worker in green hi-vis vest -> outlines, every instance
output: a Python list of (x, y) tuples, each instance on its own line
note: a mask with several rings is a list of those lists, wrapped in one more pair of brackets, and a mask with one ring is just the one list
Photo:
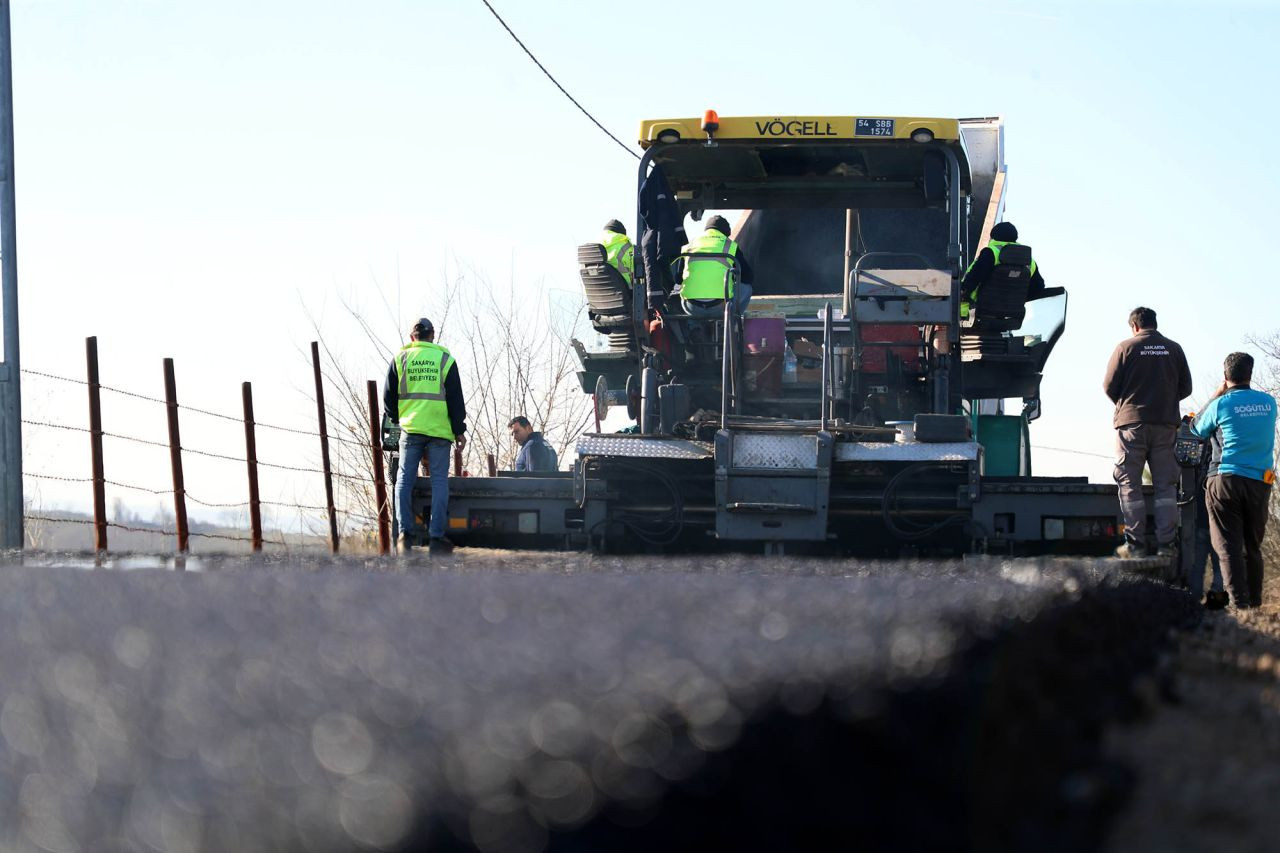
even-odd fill
[(691, 317), (714, 318), (721, 316), (726, 297), (733, 302), (735, 312), (739, 317), (744, 313), (751, 297), (751, 269), (738, 244), (730, 238), (730, 226), (722, 216), (714, 215), (708, 219), (703, 234), (683, 247), (674, 269), (674, 279), (680, 282), (680, 296), (686, 312)]
[(385, 383), (383, 401), (387, 414), (396, 418), (401, 428), (399, 479), (397, 483), (397, 497), (401, 531), (398, 546), (402, 552), (422, 543), (412, 506), (412, 496), (422, 458), (426, 457), (430, 468), (431, 502), (428, 530), (431, 553), (449, 553), (454, 547), (445, 536), (449, 493), (450, 448), (455, 442), (460, 450), (466, 445), (465, 405), (458, 368), (449, 350), (434, 342), (434, 326), (426, 317), (416, 320), (410, 331), (410, 341), (393, 357)]
[[(1018, 245), (1018, 231), (1011, 222), (1001, 222), (993, 226), (988, 244), (982, 249), (966, 270), (961, 285), (961, 298), (960, 315), (961, 319), (967, 318), (979, 288), (988, 281), (995, 267), (999, 262), (1001, 250), (1008, 245)], [(1045, 283), (1037, 264), (1033, 258), (1030, 267), (1030, 275), (1027, 300), (1031, 301), (1041, 295), (1045, 289)]]
[(613, 219), (605, 224), (601, 244), (604, 248), (606, 253), (606, 262), (618, 271), (628, 287), (634, 287), (634, 246), (626, 234), (625, 226), (618, 219)]

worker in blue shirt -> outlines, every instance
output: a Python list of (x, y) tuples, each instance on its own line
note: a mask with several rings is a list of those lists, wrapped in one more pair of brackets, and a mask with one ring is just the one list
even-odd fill
[(1271, 486), (1275, 478), (1275, 434), (1277, 418), (1277, 402), (1271, 395), (1250, 388), (1254, 358), (1238, 351), (1227, 356), (1224, 365), (1224, 382), (1191, 426), (1194, 433), (1211, 441), (1213, 454), (1205, 490), (1212, 544), (1219, 557), (1232, 608), (1243, 609), (1262, 605), (1263, 563), (1261, 547), (1267, 521)]

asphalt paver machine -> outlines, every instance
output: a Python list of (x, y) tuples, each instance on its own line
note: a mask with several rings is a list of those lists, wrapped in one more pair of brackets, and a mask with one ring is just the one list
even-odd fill
[[(602, 415), (610, 405), (629, 410), (630, 429), (581, 435), (569, 471), (452, 479), (449, 535), (460, 543), (635, 550), (762, 549), (767, 552), (1107, 552), (1123, 534), (1113, 485), (1031, 475), (1029, 425), (1040, 413), (1040, 379), (1065, 326), (1067, 294), (1061, 286), (1029, 294), (1025, 262), (1009, 251), (969, 306), (961, 301), (961, 276), (1003, 214), (1006, 193), (1003, 122), (997, 118), (954, 119), (880, 116), (721, 118), (710, 112), (701, 119), (655, 119), (641, 124), (634, 288), (606, 263), (601, 245), (579, 246), (578, 261), (590, 318), (606, 349), (594, 352), (575, 340), (583, 392), (594, 395)], [(729, 306), (711, 318), (685, 314), (671, 265), (681, 259), (673, 221), (695, 235), (711, 212), (727, 212), (734, 221), (733, 237), (752, 269), (752, 298), (741, 318)], [(420, 479), (414, 505), (426, 508), (430, 483)], [(726, 262), (726, 283), (740, 270)]]

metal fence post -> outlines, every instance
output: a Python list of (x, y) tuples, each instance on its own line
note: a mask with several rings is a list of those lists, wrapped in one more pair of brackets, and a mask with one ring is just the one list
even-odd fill
[(182, 465), (177, 396), (173, 358), (164, 358), (163, 363), (169, 440), (174, 493), (175, 515), (178, 552), (185, 553), (189, 551), (189, 533), (185, 499), (185, 490)]
[(489, 477), (496, 477), (496, 459), (494, 453), (487, 453), (487, 468)]
[(15, 187), (14, 182), (14, 155), (10, 2), (4, 0), (0, 5), (0, 266), (0, 310), (3, 314), (3, 355), (0, 359), (0, 549), (21, 549), (24, 544), (24, 500), (22, 478), (22, 442)]
[(256, 455), (256, 437), (251, 382), (242, 382), (242, 398), (243, 406), (249, 498), (249, 508), (251, 528), (251, 546), (253, 553), (262, 552), (263, 542), (258, 475), (258, 463)]
[(379, 408), (377, 397), (377, 382), (368, 379), (367, 388), (370, 435), (378, 525), (379, 543), (379, 554), (387, 554), (390, 550), (390, 524), (381, 439)]
[(463, 473), (463, 451), (455, 443), (454, 450), (454, 476), (461, 477)]
[(103, 433), (100, 400), (99, 368), (96, 336), (86, 337), (86, 349), (90, 434), (94, 525), (94, 547), (97, 552), (108, 551), (107, 524), (105, 501), (105, 482), (103, 448)]
[(339, 551), (339, 540), (333, 490), (332, 476), (327, 429), (327, 423), (318, 342), (312, 341), (311, 345), (319, 430), (321, 444), (322, 462), (329, 526), (330, 547), (333, 554)]

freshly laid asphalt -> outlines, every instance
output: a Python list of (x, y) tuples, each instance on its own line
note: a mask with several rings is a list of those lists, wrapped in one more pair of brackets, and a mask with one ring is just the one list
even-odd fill
[(730, 849), (1086, 849), (1095, 846), (1130, 779), (1097, 752), (1101, 727), (1127, 712), (1127, 685), (1154, 657), (1161, 637), (1188, 612), (1178, 594), (1146, 580), (1118, 575), (1108, 562), (978, 560), (906, 563), (743, 557), (628, 557), (461, 551), (452, 558), (206, 558), (193, 570), (85, 568), (82, 555), (0, 555), (0, 846), (4, 851), (581, 850)]

